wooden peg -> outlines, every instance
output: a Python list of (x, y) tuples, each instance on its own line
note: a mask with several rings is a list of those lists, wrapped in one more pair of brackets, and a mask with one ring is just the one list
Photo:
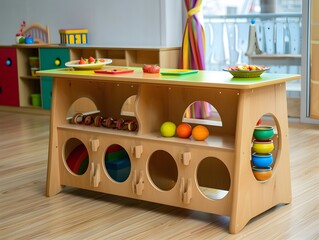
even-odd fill
[(183, 202), (187, 204), (189, 204), (191, 200), (192, 196), (192, 182), (190, 178), (187, 181), (187, 186), (186, 191), (183, 196)]
[(187, 166), (189, 165), (191, 158), (191, 152), (184, 152), (184, 154), (183, 152), (181, 156), (182, 162), (183, 164)]
[(181, 202), (183, 202), (183, 194), (185, 186), (185, 179), (182, 177), (180, 181), (180, 190)]
[(187, 178), (187, 183), (186, 183), (184, 178), (181, 178), (180, 191), (180, 193), (181, 201), (186, 204), (189, 204), (191, 200), (192, 196), (192, 182), (190, 178), (188, 180)]
[(95, 170), (94, 164), (92, 161), (91, 165), (90, 176), (90, 180), (91, 186), (95, 187), (99, 187), (98, 186), (100, 182), (100, 164), (97, 164), (97, 166)]
[(136, 170), (134, 170), (133, 173), (132, 187), (133, 193), (135, 193), (137, 195), (142, 195), (142, 193), (144, 189), (144, 174), (142, 170), (140, 172), (138, 177)]
[(142, 145), (138, 145), (136, 146), (132, 146), (131, 149), (132, 153), (136, 158), (140, 158), (142, 153), (143, 153), (143, 147)]
[(98, 150), (99, 146), (99, 139), (90, 139), (90, 142), (89, 140), (91, 148), (93, 152), (96, 152)]
[(100, 165), (98, 162), (96, 169), (96, 170), (93, 176), (93, 187), (98, 187), (98, 186), (100, 182)]
[(133, 172), (132, 183), (131, 188), (132, 186), (132, 192), (135, 193), (136, 193), (135, 186), (136, 186), (137, 178), (137, 174), (135, 169)]
[(94, 173), (95, 171), (94, 170), (95, 166), (94, 168), (94, 164), (92, 161), (91, 165), (90, 174), (90, 184), (92, 187), (93, 183)]
[(144, 189), (144, 175), (142, 169), (140, 172), (138, 181), (136, 185), (136, 194), (138, 195), (142, 195), (142, 193)]

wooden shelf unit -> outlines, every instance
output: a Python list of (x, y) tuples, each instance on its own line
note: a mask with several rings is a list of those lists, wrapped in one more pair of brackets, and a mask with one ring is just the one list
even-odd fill
[[(140, 68), (134, 68), (134, 73), (114, 75), (87, 73), (74, 73), (67, 69), (40, 71), (38, 75), (54, 77), (51, 119), (47, 185), (47, 195), (52, 196), (61, 191), (65, 185), (174, 206), (228, 216), (230, 217), (229, 232), (238, 233), (252, 218), (281, 203), (290, 203), (291, 197), (286, 90), (286, 81), (298, 79), (298, 75), (263, 74), (261, 78), (253, 80), (233, 79), (229, 73), (203, 71), (183, 76), (166, 76), (158, 74), (144, 74)], [(209, 138), (205, 141), (196, 141), (192, 139), (166, 138), (161, 136), (159, 130), (162, 123), (168, 120), (178, 124), (182, 121), (185, 109), (196, 100), (207, 101), (216, 108), (222, 120), (222, 126), (207, 126), (210, 132)], [(257, 120), (266, 113), (274, 116), (278, 131), (277, 136), (279, 142), (272, 177), (266, 181), (256, 181), (251, 168), (251, 143), (253, 133)], [(139, 126), (135, 132), (91, 126), (72, 124), (66, 119), (74, 103), (84, 97), (90, 99), (99, 111), (101, 116), (117, 119), (121, 117), (121, 109), (126, 100), (135, 95), (134, 114)], [(105, 160), (107, 149), (115, 144), (121, 146), (129, 156), (130, 164), (129, 174), (125, 181), (119, 182), (110, 177)], [(66, 163), (72, 149), (81, 144), (88, 150), (88, 167), (84, 174), (78, 175), (72, 172)]]
[[(31, 94), (36, 93), (40, 93), (41, 95), (42, 109), (51, 109), (51, 104), (52, 80), (49, 78), (32, 77), (31, 74), (28, 57), (32, 56), (39, 57), (40, 65), (40, 69), (44, 70), (64, 67), (65, 62), (71, 60), (79, 59), (82, 57), (87, 57), (107, 58), (112, 59), (111, 65), (116, 66), (132, 66), (141, 67), (145, 64), (156, 64), (162, 67), (169, 68), (179, 68), (180, 60), (180, 47), (169, 47), (165, 48), (161, 47), (151, 47), (147, 48), (131, 47), (119, 47), (97, 46), (86, 45), (84, 46), (68, 46), (56, 44), (18, 44), (6, 47), (12, 49), (16, 48), (17, 56), (15, 65), (17, 65), (17, 73), (18, 77), (14, 76), (7, 76), (11, 78), (18, 78), (18, 93), (19, 103), (14, 104), (23, 107), (33, 107), (31, 104)], [(59, 65), (54, 61), (58, 59)], [(9, 99), (9, 103), (14, 100)], [(66, 57), (65, 51), (67, 51), (67, 55)], [(10, 94), (7, 95), (10, 99)]]
[(18, 67), (19, 95), (20, 102), (19, 106), (22, 107), (32, 107), (31, 100), (31, 94), (38, 93), (42, 92), (41, 91), (41, 85), (40, 78), (35, 76), (32, 76), (30, 67), (29, 62), (29, 57), (33, 56), (34, 57), (39, 57), (39, 50), (38, 46), (33, 46), (29, 45), (31, 46), (26, 46), (22, 48), (17, 48), (17, 63)]
[(125, 48), (121, 47), (74, 47), (70, 49), (70, 59), (79, 59), (80, 57), (84, 57), (88, 58), (90, 56), (101, 58), (107, 58), (112, 59), (111, 65), (120, 66), (125, 66), (140, 67), (146, 64), (156, 64), (162, 67), (167, 68), (180, 68), (180, 47), (164, 48), (151, 47), (149, 48), (139, 48), (129, 47)]

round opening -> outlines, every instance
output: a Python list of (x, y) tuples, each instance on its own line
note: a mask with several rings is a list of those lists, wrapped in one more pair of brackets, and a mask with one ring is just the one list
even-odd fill
[(64, 149), (64, 156), (65, 162), (69, 170), (73, 173), (77, 175), (82, 175), (87, 171), (89, 163), (89, 157), (88, 152), (86, 146), (79, 140), (74, 138), (70, 138), (67, 142)]
[[(85, 123), (83, 122), (84, 118), (83, 116), (91, 115), (97, 113), (99, 113), (99, 111), (96, 106), (94, 102), (90, 99), (86, 97), (82, 97), (73, 102), (72, 104), (68, 110), (67, 117), (68, 120), (73, 123), (80, 124)], [(73, 121), (76, 120), (75, 122)]]
[(11, 66), (12, 65), (12, 61), (11, 58), (7, 58), (6, 63), (5, 61), (6, 65), (7, 66)]
[(184, 113), (182, 121), (184, 122), (196, 124), (200, 124), (204, 125), (221, 127), (223, 124), (222, 125), (222, 120), (217, 110), (213, 105), (206, 101), (202, 101), (198, 100), (190, 104), (186, 109)]
[(122, 182), (126, 181), (130, 174), (131, 168), (131, 164), (129, 156), (125, 149), (121, 146), (117, 144), (112, 144), (114, 145), (109, 146), (106, 151), (104, 160), (105, 162), (105, 168), (108, 174), (114, 181), (118, 182)]
[(161, 150), (156, 150), (151, 156), (149, 161), (148, 166), (149, 175), (153, 183), (160, 189), (166, 191), (171, 190), (175, 185), (177, 181), (178, 177), (178, 169), (176, 163), (174, 159), (168, 152)]
[(126, 99), (126, 100), (122, 106), (121, 113), (122, 116), (128, 116), (135, 117), (135, 108), (134, 110), (135, 105), (136, 95), (133, 95)]
[(216, 200), (224, 198), (228, 194), (230, 187), (231, 181), (229, 172), (225, 164), (220, 160), (214, 157), (207, 157), (201, 161), (197, 169), (197, 183), (200, 190), (202, 194), (206, 197), (210, 199)]
[[(277, 120), (272, 114), (265, 114), (259, 119), (255, 128), (252, 135), (251, 150), (251, 163), (252, 171), (256, 179), (257, 180), (261, 181), (260, 173), (256, 173), (255, 168), (269, 168), (274, 169), (280, 145), (280, 140), (279, 136), (281, 135), (279, 131)], [(262, 178), (264, 181), (269, 179), (270, 171), (267, 178)], [(266, 173), (261, 173), (264, 175)]]

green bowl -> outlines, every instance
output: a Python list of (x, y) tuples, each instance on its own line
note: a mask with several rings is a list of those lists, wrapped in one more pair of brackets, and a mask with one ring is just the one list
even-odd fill
[(259, 126), (255, 127), (253, 135), (255, 139), (260, 140), (267, 140), (271, 139), (274, 135), (274, 128), (271, 126)]

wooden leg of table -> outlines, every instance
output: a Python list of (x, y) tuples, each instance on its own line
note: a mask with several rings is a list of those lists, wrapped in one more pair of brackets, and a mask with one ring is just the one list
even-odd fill
[[(232, 233), (238, 233), (252, 218), (281, 203), (289, 203), (291, 199), (290, 167), (289, 160), (288, 131), (286, 93), (285, 84), (279, 84), (277, 85), (251, 90), (245, 90), (240, 93), (240, 98), (238, 108), (235, 148), (236, 146), (234, 174), (232, 181), (233, 200), (229, 230)], [(255, 126), (258, 119), (265, 114), (272, 114), (278, 130), (278, 149), (272, 177), (268, 180), (263, 182), (256, 180), (252, 172), (251, 165), (251, 142)]]
[(251, 124), (250, 121), (250, 110), (248, 105), (249, 103), (250, 94), (243, 92), (245, 93), (240, 93), (240, 97), (238, 105), (237, 125), (236, 130), (236, 139), (235, 146), (236, 150), (235, 157), (235, 165), (234, 174), (232, 182), (233, 199), (233, 203), (230, 221), (229, 229), (230, 233), (234, 234), (239, 232), (247, 224), (251, 217), (251, 215), (249, 212), (249, 202), (245, 203), (244, 199), (250, 201), (248, 193), (249, 193), (249, 187), (246, 183), (246, 177), (248, 176), (243, 175), (243, 171), (247, 172), (248, 164), (250, 167), (250, 156), (251, 152), (249, 146), (246, 145), (250, 143), (251, 136), (250, 133)]
[(57, 116), (57, 112), (58, 100), (56, 95), (57, 89), (57, 81), (53, 81), (52, 103), (51, 114), (50, 122), (51, 120), (50, 127), (50, 131), (49, 150), (48, 161), (47, 172), (46, 195), (50, 196), (54, 195), (58, 193), (62, 190), (62, 187), (60, 183), (59, 162), (58, 146), (57, 133), (57, 121), (56, 123)]

